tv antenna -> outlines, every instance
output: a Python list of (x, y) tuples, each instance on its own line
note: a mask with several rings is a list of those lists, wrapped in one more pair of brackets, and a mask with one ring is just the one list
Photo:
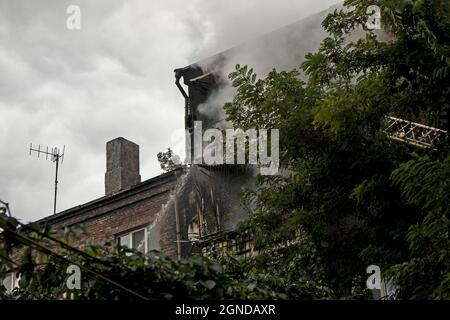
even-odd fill
[(37, 149), (32, 147), (34, 146), (30, 143), (30, 154), (31, 156), (32, 152), (36, 152), (39, 158), (41, 154), (45, 155), (46, 160), (50, 159), (51, 161), (55, 163), (55, 172), (56, 170), (55, 176), (54, 199), (54, 214), (56, 214), (57, 189), (58, 179), (59, 162), (61, 159), (61, 164), (63, 163), (65, 150), (65, 145), (63, 148), (62, 153), (61, 153), (59, 148), (55, 147), (49, 150), (48, 145), (45, 150), (40, 148), (42, 147), (39, 144)]

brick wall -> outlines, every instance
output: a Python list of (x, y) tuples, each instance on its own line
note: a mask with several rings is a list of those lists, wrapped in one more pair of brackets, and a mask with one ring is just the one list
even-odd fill
[[(201, 235), (207, 237), (212, 234), (231, 231), (235, 229), (238, 223), (247, 216), (240, 205), (240, 194), (242, 185), (249, 180), (248, 173), (229, 169), (212, 171), (195, 167), (187, 173), (183, 168), (161, 175), (138, 184), (131, 188), (115, 194), (106, 196), (88, 203), (42, 219), (38, 223), (48, 223), (55, 229), (76, 226), (82, 227), (88, 232), (72, 245), (81, 248), (87, 245), (98, 244), (107, 241), (114, 241), (120, 235), (142, 227), (148, 227), (158, 218), (158, 227), (150, 232), (156, 232), (152, 238), (158, 242), (157, 249), (176, 259), (179, 251), (181, 259), (190, 255), (197, 249), (189, 242), (188, 233), (188, 225), (194, 220), (200, 225), (199, 215), (206, 224), (201, 226)], [(179, 232), (176, 231), (179, 224)]]
[[(143, 182), (128, 190), (109, 196), (98, 199), (91, 202), (65, 211), (38, 221), (40, 223), (49, 223), (54, 229), (62, 229), (66, 227), (77, 226), (82, 226), (87, 231), (87, 235), (78, 240), (74, 245), (81, 248), (86, 245), (93, 244), (98, 244), (105, 241), (115, 240), (119, 235), (140, 227), (147, 227), (153, 222), (164, 205), (168, 202), (171, 192), (175, 188), (176, 180), (175, 172), (171, 172)], [(177, 257), (176, 237), (174, 217), (161, 221), (161, 228), (159, 237), (161, 250), (173, 257)]]

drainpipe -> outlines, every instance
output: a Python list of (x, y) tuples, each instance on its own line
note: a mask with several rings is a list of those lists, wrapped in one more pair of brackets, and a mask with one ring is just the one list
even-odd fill
[[(177, 256), (178, 260), (181, 260), (181, 232), (179, 216), (178, 207), (178, 200), (176, 192), (174, 195), (174, 206), (175, 216), (176, 234), (177, 252)], [(177, 182), (178, 184), (178, 176), (176, 172), (175, 174)]]
[(185, 129), (188, 129), (189, 137), (186, 134), (186, 143), (185, 141), (186, 148), (185, 153), (189, 163), (192, 163), (192, 158), (193, 150), (192, 152), (193, 143), (192, 139), (193, 129), (193, 121), (190, 108), (189, 96), (184, 89), (180, 82), (181, 77), (183, 77), (185, 72), (189, 67), (174, 69), (175, 75), (175, 79), (176, 79), (175, 83), (185, 100)]
[(184, 72), (187, 68), (179, 68), (174, 70), (175, 74), (176, 81), (175, 82), (180, 91), (185, 98), (186, 99), (188, 99), (188, 96), (183, 88), (180, 84), (179, 82), (181, 77), (182, 77)]
[(180, 83), (180, 80), (183, 75), (183, 70), (184, 72), (186, 68), (182, 68), (180, 69), (176, 69), (174, 70), (176, 79), (175, 83), (182, 94), (185, 100), (185, 122), (187, 127), (187, 120), (190, 113), (189, 102), (189, 98), (187, 94), (184, 89)]

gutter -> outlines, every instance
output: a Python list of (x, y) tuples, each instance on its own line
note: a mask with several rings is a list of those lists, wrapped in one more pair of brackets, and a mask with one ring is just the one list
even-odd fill
[(189, 116), (191, 113), (189, 101), (189, 97), (188, 95), (180, 83), (181, 76), (182, 77), (184, 77), (184, 73), (186, 72), (189, 67), (184, 67), (186, 68), (182, 68), (176, 69), (174, 70), (176, 79), (175, 83), (185, 100), (185, 128), (189, 128), (190, 127), (188, 121)]

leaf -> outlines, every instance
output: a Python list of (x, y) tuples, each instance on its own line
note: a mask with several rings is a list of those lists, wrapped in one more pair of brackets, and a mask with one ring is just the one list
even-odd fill
[(216, 286), (216, 282), (212, 280), (207, 280), (205, 281), (200, 281), (200, 284), (206, 288), (211, 290), (212, 289)]

